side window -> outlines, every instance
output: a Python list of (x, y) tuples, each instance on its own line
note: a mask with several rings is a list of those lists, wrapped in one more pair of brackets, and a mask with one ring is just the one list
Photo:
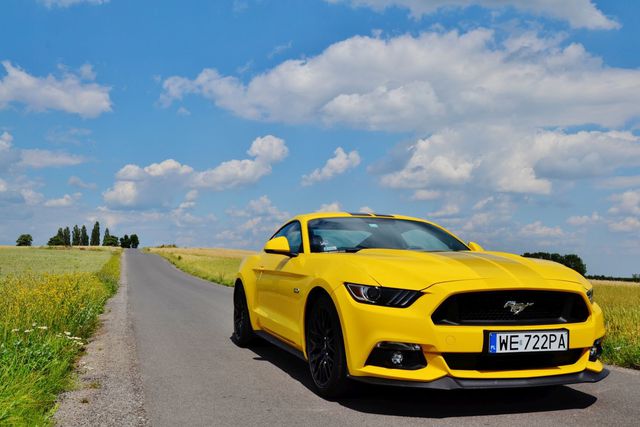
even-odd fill
[(300, 222), (295, 221), (286, 225), (277, 232), (272, 238), (277, 237), (283, 236), (287, 238), (291, 251), (295, 253), (299, 253), (303, 252), (303, 248)]

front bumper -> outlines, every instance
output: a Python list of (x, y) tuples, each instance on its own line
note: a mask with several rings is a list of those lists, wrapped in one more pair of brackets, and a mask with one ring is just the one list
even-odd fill
[[(435, 325), (431, 319), (431, 314), (449, 295), (469, 290), (469, 284), (461, 282), (433, 286), (409, 308), (394, 308), (374, 306), (356, 302), (343, 286), (336, 288), (332, 295), (341, 319), (349, 374), (353, 379), (367, 382), (384, 383), (390, 382), (397, 385), (411, 385), (417, 387), (453, 389), (457, 388), (520, 387), (599, 381), (607, 375), (601, 361), (589, 361), (589, 351), (595, 340), (603, 337), (605, 332), (602, 312), (597, 304), (589, 305), (590, 314), (586, 322), (564, 324), (513, 326), (463, 326)], [(454, 369), (448, 365), (444, 356), (451, 353), (480, 354), (484, 353), (485, 339), (488, 331), (512, 331), (561, 329), (569, 330), (569, 349), (579, 353), (579, 357), (569, 364), (532, 369), (488, 370)], [(428, 366), (413, 370), (387, 368), (367, 364), (367, 359), (377, 344), (384, 341), (419, 344)], [(579, 284), (563, 283), (547, 283), (546, 289), (580, 293), (584, 292)], [(486, 283), (486, 289), (509, 289), (509, 284), (502, 284)], [(474, 282), (473, 290), (483, 289), (482, 284)]]
[(595, 372), (586, 370), (578, 373), (532, 378), (481, 379), (466, 379), (447, 376), (429, 382), (395, 380), (373, 377), (350, 377), (356, 381), (368, 384), (377, 385), (444, 390), (469, 389), (523, 388), (532, 387), (564, 385), (582, 383), (592, 383), (600, 381), (609, 375), (609, 370), (603, 369), (601, 372)]

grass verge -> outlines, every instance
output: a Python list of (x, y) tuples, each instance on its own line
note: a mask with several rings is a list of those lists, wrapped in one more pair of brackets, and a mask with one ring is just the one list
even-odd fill
[(607, 331), (603, 351), (602, 360), (606, 363), (640, 370), (640, 285), (626, 282), (610, 282), (593, 280), (594, 290), (594, 299), (603, 309)]
[[(46, 425), (51, 423), (57, 395), (70, 385), (70, 372), (86, 341), (97, 327), (99, 316), (108, 298), (116, 292), (120, 273), (120, 252), (106, 252), (107, 262), (93, 272), (69, 272), (56, 274), (29, 272), (19, 275), (11, 274), (0, 278), (0, 425)], [(58, 265), (68, 254), (61, 252), (60, 258), (52, 262)], [(26, 251), (22, 255), (27, 257), (31, 254)]]
[(250, 251), (212, 248), (207, 249), (171, 248), (147, 248), (146, 251), (157, 254), (163, 257), (180, 269), (187, 273), (206, 280), (228, 286), (233, 286), (239, 266), (243, 258), (254, 253)]

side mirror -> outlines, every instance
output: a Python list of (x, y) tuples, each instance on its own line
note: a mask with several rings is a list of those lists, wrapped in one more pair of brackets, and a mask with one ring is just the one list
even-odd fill
[(298, 254), (293, 254), (290, 249), (289, 243), (286, 237), (280, 236), (272, 239), (268, 241), (265, 245), (263, 250), (267, 253), (278, 254), (289, 256), (295, 256)]
[(475, 242), (469, 242), (468, 245), (469, 249), (472, 251), (482, 252), (485, 251), (484, 248), (477, 243)]

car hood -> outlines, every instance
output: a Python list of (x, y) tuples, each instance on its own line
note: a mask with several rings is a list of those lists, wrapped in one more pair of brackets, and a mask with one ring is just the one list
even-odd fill
[(572, 270), (557, 263), (522, 257), (511, 254), (496, 252), (474, 252), (470, 251), (448, 252), (424, 252), (404, 250), (368, 249), (353, 253), (340, 254), (349, 260), (348, 262), (370, 276), (377, 283), (384, 286), (418, 290), (422, 290), (439, 283), (456, 281), (488, 279), (526, 286), (544, 286), (545, 279), (567, 281), (580, 283), (581, 276)]

